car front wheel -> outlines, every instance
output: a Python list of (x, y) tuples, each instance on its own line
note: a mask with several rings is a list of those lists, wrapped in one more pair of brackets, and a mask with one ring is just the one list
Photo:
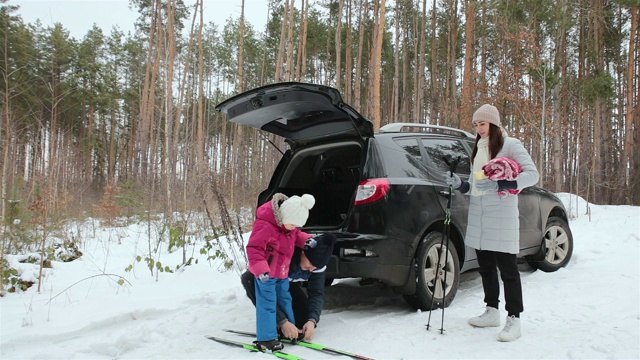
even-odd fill
[(542, 249), (544, 252), (544, 258), (541, 260), (528, 260), (529, 264), (535, 268), (545, 272), (553, 272), (567, 265), (571, 259), (573, 248), (573, 238), (569, 227), (567, 223), (564, 219), (557, 217), (550, 217), (547, 222), (543, 239), (542, 240)]
[(404, 296), (406, 301), (413, 307), (417, 309), (424, 310), (447, 307), (453, 300), (458, 288), (460, 276), (460, 268), (458, 255), (454, 245), (451, 241), (442, 243), (442, 233), (438, 232), (431, 232), (423, 238), (417, 251), (415, 260), (416, 272), (416, 290), (415, 294)]

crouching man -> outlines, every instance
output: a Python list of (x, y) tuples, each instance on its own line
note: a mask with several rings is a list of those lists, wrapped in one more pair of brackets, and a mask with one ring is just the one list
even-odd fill
[[(328, 233), (314, 237), (310, 244), (304, 249), (296, 248), (290, 264), (289, 271), (290, 291), (292, 299), (292, 305), (296, 324), (291, 323), (280, 309), (277, 310), (277, 322), (279, 331), (284, 338), (295, 339), (303, 336), (303, 340), (312, 340), (324, 303), (326, 268), (332, 254), (336, 239), (334, 235)], [(247, 295), (255, 306), (256, 302), (255, 283), (255, 277), (250, 271), (245, 271), (240, 278)], [(306, 281), (306, 294), (301, 285)]]

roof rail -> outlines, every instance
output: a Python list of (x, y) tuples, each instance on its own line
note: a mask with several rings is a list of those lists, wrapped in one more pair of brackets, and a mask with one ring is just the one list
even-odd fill
[(463, 130), (450, 127), (426, 124), (410, 123), (390, 123), (380, 128), (379, 131), (381, 133), (398, 132), (426, 132), (446, 134), (450, 134), (475, 138), (473, 134)]

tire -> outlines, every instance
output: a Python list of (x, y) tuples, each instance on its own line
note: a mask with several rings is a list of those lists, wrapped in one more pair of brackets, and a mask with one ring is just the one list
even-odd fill
[(573, 237), (567, 222), (563, 219), (558, 217), (549, 217), (547, 223), (541, 245), (544, 256), (541, 260), (536, 260), (528, 259), (529, 264), (535, 268), (545, 272), (554, 272), (568, 264), (572, 256), (573, 248)]
[[(445, 257), (447, 261), (444, 267), (446, 271), (446, 286), (444, 286), (444, 276), (445, 272), (441, 270), (437, 271), (440, 267), (437, 267), (438, 253), (441, 246), (442, 236), (442, 232), (431, 232), (424, 237), (416, 253), (415, 261), (416, 271), (416, 292), (411, 295), (404, 295), (405, 300), (413, 307), (420, 310), (429, 310), (433, 308), (440, 308), (447, 307), (453, 301), (459, 285), (460, 275), (460, 268), (458, 255), (455, 246), (450, 241), (448, 247), (442, 246), (448, 249), (447, 254), (442, 253), (441, 258), (441, 264), (445, 263)], [(436, 280), (434, 285), (434, 275)]]

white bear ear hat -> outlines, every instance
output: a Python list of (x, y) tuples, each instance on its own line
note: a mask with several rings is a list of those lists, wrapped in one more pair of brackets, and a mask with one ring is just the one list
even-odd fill
[(309, 210), (315, 205), (315, 198), (309, 194), (305, 194), (301, 196), (291, 196), (280, 205), (280, 212), (282, 216), (282, 224), (292, 224), (299, 228), (305, 225), (309, 215)]

